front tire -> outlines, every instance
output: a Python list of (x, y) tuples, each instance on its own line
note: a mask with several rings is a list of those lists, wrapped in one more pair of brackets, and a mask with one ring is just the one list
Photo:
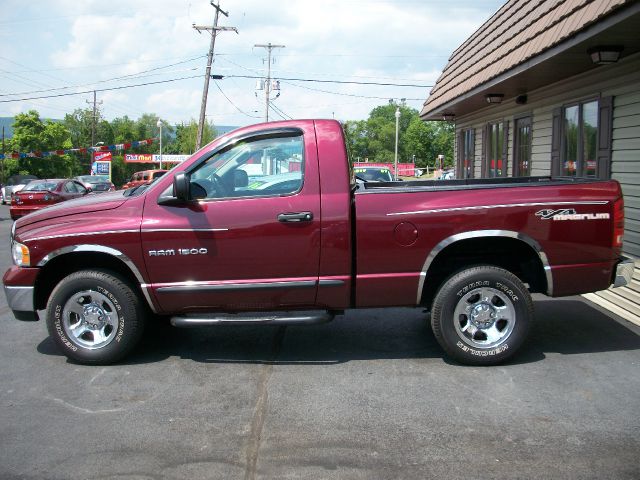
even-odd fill
[(533, 302), (527, 289), (520, 279), (504, 269), (492, 266), (479, 266), (464, 270), (450, 277), (441, 287), (435, 297), (432, 308), (431, 321), (433, 331), (437, 340), (448, 355), (461, 363), (469, 365), (493, 365), (501, 363), (516, 353), (528, 335), (533, 318)]
[(112, 272), (85, 270), (68, 275), (56, 286), (50, 297), (46, 314), (46, 321), (50, 336), (65, 355), (69, 358), (83, 364), (105, 365), (113, 363), (121, 359), (133, 349), (141, 337), (144, 325), (145, 311), (139, 297), (127, 282)]

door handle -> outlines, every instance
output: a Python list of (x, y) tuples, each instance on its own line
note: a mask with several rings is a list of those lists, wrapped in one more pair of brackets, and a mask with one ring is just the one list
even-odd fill
[(292, 222), (308, 222), (313, 220), (313, 212), (296, 212), (294, 213), (283, 213), (279, 214), (277, 218), (279, 222), (287, 223)]

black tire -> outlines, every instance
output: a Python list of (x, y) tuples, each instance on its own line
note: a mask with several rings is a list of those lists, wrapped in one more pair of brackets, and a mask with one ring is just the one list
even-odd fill
[(432, 307), (431, 324), (436, 339), (449, 356), (461, 363), (469, 365), (493, 365), (501, 363), (516, 353), (528, 335), (533, 319), (533, 302), (527, 289), (520, 279), (504, 269), (492, 266), (478, 266), (460, 271), (445, 281), (435, 296)]
[(143, 332), (146, 312), (139, 297), (126, 281), (113, 272), (97, 270), (86, 270), (74, 273), (64, 278), (54, 289), (49, 299), (46, 314), (46, 321), (49, 334), (56, 344), (67, 357), (77, 362), (85, 364), (102, 365), (112, 364), (125, 357), (138, 343)]

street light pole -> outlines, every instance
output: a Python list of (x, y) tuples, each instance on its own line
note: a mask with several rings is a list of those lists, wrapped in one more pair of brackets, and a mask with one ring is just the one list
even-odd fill
[(395, 113), (396, 122), (395, 141), (395, 152), (394, 169), (394, 173), (395, 179), (397, 182), (398, 178), (398, 145), (399, 123), (399, 119), (401, 114), (398, 106)]
[(159, 143), (160, 149), (159, 164), (159, 168), (162, 169), (162, 121), (158, 118), (157, 125), (159, 128)]

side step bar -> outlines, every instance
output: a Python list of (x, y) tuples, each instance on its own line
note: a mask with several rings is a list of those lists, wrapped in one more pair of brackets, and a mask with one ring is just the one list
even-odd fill
[(173, 326), (178, 327), (197, 327), (201, 326), (226, 325), (310, 325), (326, 323), (334, 319), (336, 312), (313, 311), (307, 312), (284, 311), (282, 312), (252, 312), (233, 314), (192, 314), (176, 316), (172, 317), (170, 321)]

